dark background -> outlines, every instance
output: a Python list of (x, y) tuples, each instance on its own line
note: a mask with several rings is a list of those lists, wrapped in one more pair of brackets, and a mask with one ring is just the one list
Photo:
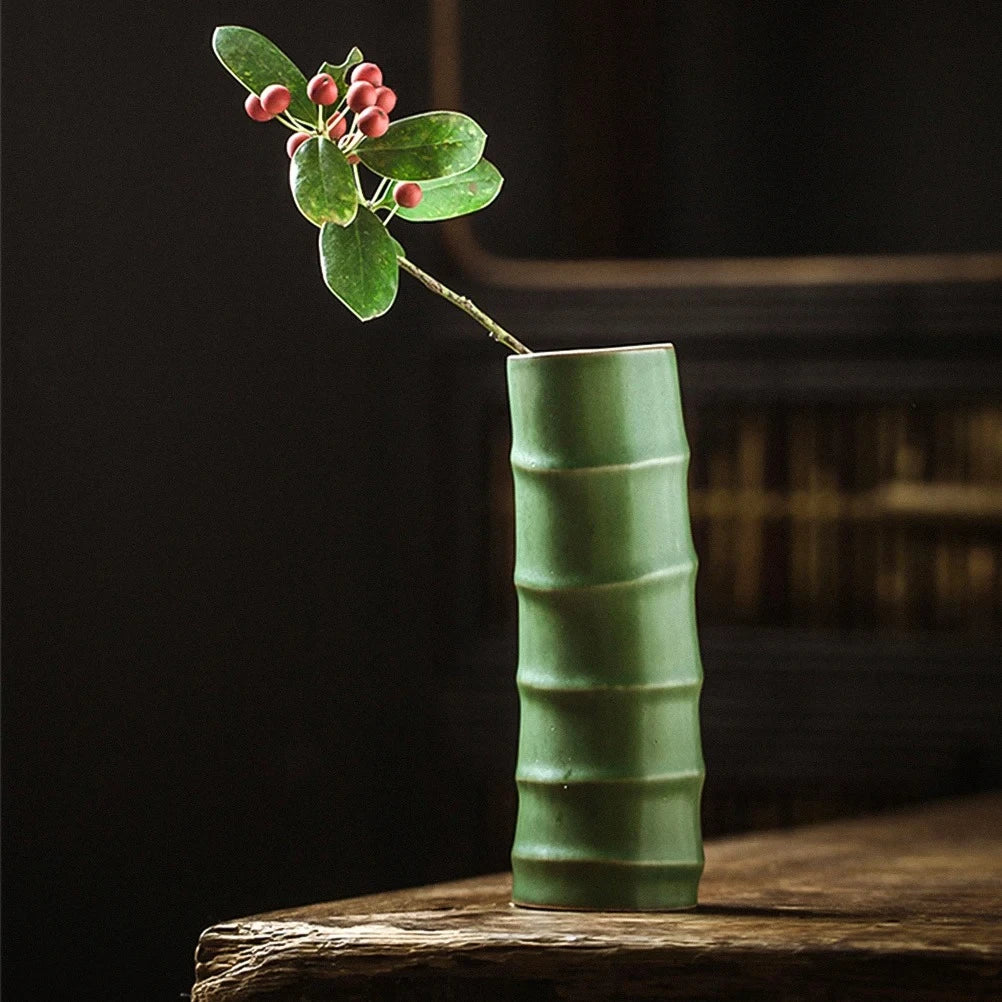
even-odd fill
[[(191, 984), (193, 947), (201, 927), (227, 916), (417, 881), (453, 868), (422, 792), (428, 760), (433, 590), (426, 569), (429, 543), (420, 530), (435, 499), (427, 474), (428, 293), (403, 283), (395, 311), (363, 328), (324, 290), (313, 231), (288, 199), (285, 129), (253, 123), (242, 112), (243, 90), (217, 63), (209, 44), (215, 24), (252, 24), (305, 67), (342, 58), (354, 43), (378, 57), (399, 94), (401, 113), (426, 110), (425, 4), (97, 4), (6, 4), (4, 21), (5, 635), (5, 992), (12, 998), (174, 998)], [(409, 241), (419, 259), (427, 238)]]
[[(273, 908), (503, 868), (510, 834), (513, 730), (511, 634), (476, 640), (478, 567), (463, 545), (483, 539), (488, 511), (467, 458), (482, 455), (487, 431), (471, 417), (482, 402), (503, 400), (503, 352), (414, 283), (403, 280), (395, 309), (362, 328), (322, 287), (313, 232), (288, 199), (283, 129), (251, 123), (242, 112), (243, 91), (216, 62), (208, 43), (216, 23), (249, 24), (273, 39), (302, 67), (342, 58), (353, 43), (382, 64), (406, 114), (430, 107), (425, 2), (323, 7), (314, 4), (84, 5), (6, 3), (3, 34), (4, 168), (4, 986), (11, 997), (175, 999), (190, 986), (196, 935), (209, 923)], [(998, 400), (999, 286), (750, 292), (745, 290), (559, 295), (482, 288), (460, 275), (432, 229), (397, 229), (415, 261), (465, 289), (533, 345), (688, 337), (682, 386), (696, 400), (721, 392), (823, 393), (959, 393)], [(528, 222), (560, 215), (533, 197), (520, 167), (516, 130), (540, 120), (509, 104), (493, 107), (482, 86), (467, 106), (492, 136), (488, 152), (511, 179), (511, 209), (491, 208), (480, 226), (493, 248), (513, 247)], [(707, 791), (711, 833), (755, 823), (756, 815), (738, 804), (743, 754), (725, 756), (712, 724), (748, 708), (708, 695), (708, 763), (730, 761), (731, 787)], [(903, 792), (935, 794), (999, 782), (998, 761), (949, 746), (945, 779)], [(889, 651), (928, 655), (919, 683), (935, 695), (957, 656), (954, 647), (896, 638)], [(707, 663), (753, 677), (746, 646), (703, 645)], [(886, 774), (857, 780), (875, 804), (903, 795)], [(751, 791), (778, 785), (756, 746), (747, 757)], [(539, 61), (545, 32), (520, 35), (525, 61)], [(888, 653), (865, 639), (847, 648), (860, 664)], [(816, 761), (798, 773), (819, 799)], [(789, 714), (802, 720), (812, 706), (809, 687)], [(802, 665), (817, 653), (809, 644), (785, 655)], [(992, 707), (980, 682), (967, 706)], [(756, 640), (765, 661), (785, 640)], [(828, 731), (830, 760), (845, 751)], [(852, 688), (841, 676), (825, 684), (840, 692)], [(479, 5), (463, 4), (467, 27)]]
[(526, 3), (511, 11), (464, 3), (463, 38), (466, 83), (464, 103), (474, 116), (494, 116), (500, 143), (518, 138), (519, 170), (509, 170), (505, 209), (473, 219), (484, 244), (515, 257), (703, 257), (962, 252), (992, 251), (1002, 245), (1001, 201), (1002, 106), (1002, 20), (994, 5), (968, 0), (885, 0), (878, 4), (823, 0), (797, 6), (711, 0), (617, 4), (602, 0), (551, 2)]

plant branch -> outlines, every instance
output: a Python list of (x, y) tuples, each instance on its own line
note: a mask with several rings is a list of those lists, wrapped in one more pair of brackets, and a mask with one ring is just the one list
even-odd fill
[(288, 117), (281, 115), (277, 115), (272, 120), (277, 122), (294, 132), (304, 131)]
[(391, 179), (387, 178), (383, 178), (379, 183), (373, 195), (371, 203), (374, 207), (376, 207), (384, 195), (388, 186), (389, 186)]
[(400, 266), (420, 281), (428, 288), (465, 312), (485, 328), (493, 339), (509, 348), (512, 352), (520, 354), (531, 354), (530, 350), (481, 310), (469, 299), (456, 293), (425, 272), (404, 256), (399, 256), (398, 261)]

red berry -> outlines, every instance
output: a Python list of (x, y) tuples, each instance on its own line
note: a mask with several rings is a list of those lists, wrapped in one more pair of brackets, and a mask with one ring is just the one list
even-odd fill
[(389, 118), (384, 110), (376, 106), (368, 108), (359, 115), (357, 122), (359, 130), (367, 137), (376, 138), (385, 134), (389, 126)]
[(396, 203), (403, 208), (414, 208), (419, 204), (423, 197), (423, 193), (420, 184), (413, 182), (401, 182), (396, 185), (394, 189), (393, 196)]
[(331, 105), (337, 102), (338, 92), (337, 85), (329, 73), (322, 73), (314, 76), (307, 85), (307, 94), (310, 101), (318, 105)]
[(287, 153), (290, 159), (292, 158), (299, 147), (310, 138), (310, 134), (303, 132), (297, 132), (290, 136), (287, 141), (286, 148)]
[(347, 129), (347, 121), (345, 116), (332, 115), (327, 122), (328, 133), (331, 139), (336, 141), (344, 135)]
[(389, 114), (397, 104), (397, 97), (394, 91), (388, 87), (382, 86), (378, 86), (376, 90), (376, 100), (375, 104)]
[(360, 159), (357, 154), (351, 153), (346, 158), (349, 164), (354, 165), (359, 163)]
[(354, 68), (351, 75), (351, 79), (352, 83), (363, 81), (369, 82), (375, 87), (379, 87), (383, 81), (383, 75), (378, 65), (370, 62), (363, 62)]
[(280, 114), (288, 108), (291, 102), (291, 93), (288, 88), (280, 84), (271, 84), (263, 90), (260, 98), (263, 108), (272, 116)]
[(264, 109), (258, 96), (250, 93), (243, 104), (247, 115), (255, 121), (264, 122), (271, 120), (274, 116)]
[(347, 93), (347, 105), (352, 112), (359, 113), (375, 104), (376, 98), (376, 89), (370, 82), (360, 81), (352, 84)]

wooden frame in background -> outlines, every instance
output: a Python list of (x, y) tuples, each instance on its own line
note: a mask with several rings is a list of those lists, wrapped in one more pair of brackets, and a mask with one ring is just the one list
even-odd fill
[[(764, 258), (540, 260), (502, 257), (491, 252), (479, 242), (468, 219), (458, 219), (442, 224), (443, 242), (458, 264), (473, 276), (489, 285), (530, 289), (568, 290), (606, 288), (649, 288), (839, 285), (1002, 281), (1002, 252), (969, 254), (836, 255)], [(462, 58), (460, 0), (430, 0), (429, 39), (431, 93), (435, 107), (462, 109)]]

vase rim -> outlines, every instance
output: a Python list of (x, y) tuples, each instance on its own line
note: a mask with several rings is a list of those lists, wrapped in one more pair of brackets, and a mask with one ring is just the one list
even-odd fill
[(543, 358), (593, 355), (652, 350), (665, 350), (674, 351), (674, 345), (669, 342), (589, 348), (558, 349), (552, 350), (509, 355), (508, 363), (520, 363)]

